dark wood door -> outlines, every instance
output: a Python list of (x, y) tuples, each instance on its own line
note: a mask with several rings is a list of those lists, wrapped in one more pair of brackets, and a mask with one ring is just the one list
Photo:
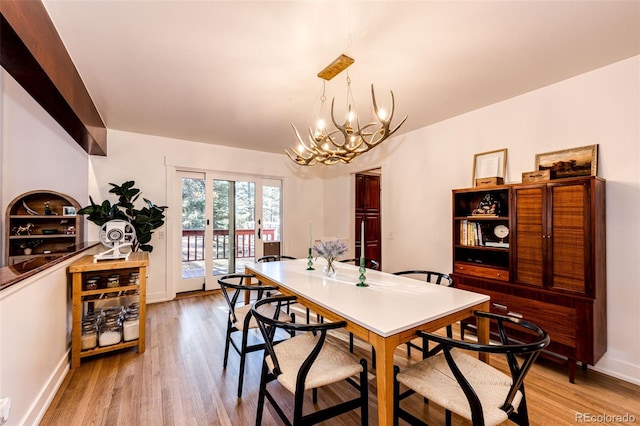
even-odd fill
[(355, 249), (357, 258), (361, 257), (361, 222), (365, 220), (365, 258), (376, 260), (381, 266), (381, 228), (380, 175), (360, 174), (356, 174), (355, 215)]

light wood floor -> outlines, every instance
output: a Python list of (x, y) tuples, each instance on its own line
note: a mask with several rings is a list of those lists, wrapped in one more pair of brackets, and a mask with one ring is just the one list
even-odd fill
[[(40, 425), (250, 425), (254, 424), (261, 359), (261, 353), (249, 354), (243, 397), (236, 399), (238, 356), (232, 351), (227, 369), (221, 369), (226, 321), (224, 301), (219, 293), (148, 305), (147, 330), (147, 350), (142, 355), (131, 349), (83, 360), (81, 367), (69, 372)], [(564, 366), (543, 360), (535, 366), (526, 381), (531, 424), (535, 425), (616, 424), (625, 423), (619, 419), (609, 418), (604, 421), (581, 421), (575, 417), (581, 414), (616, 416), (630, 415), (635, 417), (635, 422), (640, 424), (640, 387), (591, 371), (577, 370), (575, 384), (569, 384)], [(435, 404), (426, 405), (415, 395), (405, 403), (432, 424), (444, 424), (443, 410)], [(319, 390), (319, 406), (353, 394), (354, 390), (346, 384)], [(370, 401), (369, 415), (371, 425), (377, 424), (375, 379), (372, 374), (369, 381)], [(325, 424), (334, 425), (359, 425), (359, 415), (354, 411)], [(263, 421), (264, 425), (280, 424), (268, 402)], [(396, 363), (401, 367), (407, 363), (404, 346), (396, 350)], [(356, 348), (356, 355), (369, 357), (370, 353), (368, 345), (361, 343)], [(505, 363), (493, 356), (491, 364), (505, 370)], [(454, 415), (453, 424), (468, 424)], [(289, 394), (283, 391), (280, 400), (290, 400)], [(412, 353), (412, 362), (419, 360), (417, 351)], [(336, 337), (347, 340), (344, 334)]]

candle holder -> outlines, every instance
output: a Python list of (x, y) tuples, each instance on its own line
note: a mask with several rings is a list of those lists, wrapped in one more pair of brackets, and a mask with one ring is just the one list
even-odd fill
[(308, 250), (308, 255), (307, 257), (308, 261), (306, 270), (315, 270), (315, 268), (313, 268), (312, 253), (312, 249), (311, 246)]
[(359, 277), (359, 281), (356, 285), (356, 286), (361, 287), (365, 287), (370, 286), (364, 281), (366, 281), (366, 277), (365, 272), (366, 271), (365, 264), (365, 258), (361, 256), (360, 260), (360, 264), (359, 271), (360, 275)]

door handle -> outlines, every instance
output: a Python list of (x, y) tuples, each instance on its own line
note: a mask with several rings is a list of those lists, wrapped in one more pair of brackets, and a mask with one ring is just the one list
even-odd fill
[(261, 228), (258, 228), (258, 239), (261, 239)]

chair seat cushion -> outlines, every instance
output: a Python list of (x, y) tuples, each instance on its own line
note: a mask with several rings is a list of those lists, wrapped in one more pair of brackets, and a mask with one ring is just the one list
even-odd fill
[[(362, 365), (352, 358), (350, 354), (337, 347), (327, 339), (324, 343), (320, 352), (313, 364), (307, 376), (305, 384), (305, 390), (311, 389), (338, 382), (354, 375), (359, 374), (362, 370)], [(275, 346), (275, 350), (282, 373), (276, 378), (286, 389), (295, 394), (296, 381), (299, 369), (314, 347), (318, 337), (308, 332), (291, 338)], [(265, 360), (270, 369), (273, 370), (273, 363), (268, 355)]]
[[(397, 380), (406, 386), (439, 405), (471, 421), (471, 412), (469, 404), (463, 391), (449, 367), (443, 353), (439, 353), (422, 361), (412, 365), (397, 375)], [(490, 425), (498, 424), (508, 419), (507, 413), (499, 408), (504, 404), (512, 382), (511, 377), (505, 374), (476, 358), (457, 350), (451, 350), (452, 354), (457, 366), (475, 391), (482, 405), (485, 424)], [(515, 409), (519, 406), (522, 396), (518, 390), (513, 402)]]
[[(235, 313), (237, 320), (234, 326), (239, 330), (243, 330), (244, 326), (245, 318), (250, 311), (253, 304), (248, 304), (241, 306), (235, 308)], [(261, 312), (265, 314), (264, 315), (272, 317), (275, 311), (275, 306), (271, 305), (266, 305), (261, 308)], [(278, 320), (284, 322), (290, 322), (291, 320), (290, 316), (284, 312), (281, 311), (279, 314)], [(250, 329), (258, 327), (257, 321), (252, 317), (249, 322), (248, 327)]]

